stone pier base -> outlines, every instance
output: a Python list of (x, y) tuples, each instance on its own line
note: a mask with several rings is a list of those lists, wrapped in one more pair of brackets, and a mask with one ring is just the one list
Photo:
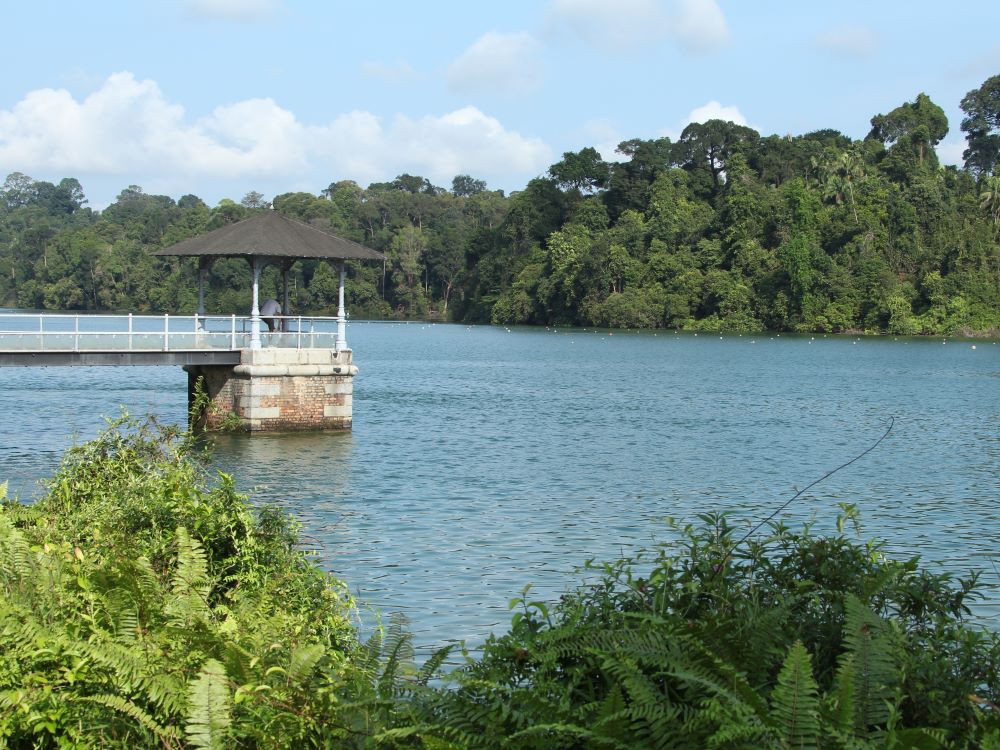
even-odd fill
[[(239, 430), (252, 432), (351, 429), (353, 378), (358, 373), (350, 350), (264, 348), (259, 350), (242, 349), (240, 365), (191, 365), (183, 367), (188, 373), (189, 406), (201, 401), (202, 406), (192, 427), (211, 430)], [(203, 396), (195, 395), (200, 377)]]

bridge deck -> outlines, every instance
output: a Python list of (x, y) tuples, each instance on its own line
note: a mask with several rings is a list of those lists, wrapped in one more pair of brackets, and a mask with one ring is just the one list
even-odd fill
[[(241, 350), (250, 347), (252, 318), (242, 316), (170, 316), (0, 313), (0, 366), (139, 365), (239, 364)], [(305, 349), (336, 349), (337, 318), (286, 316), (277, 319), (285, 330), (261, 333), (261, 344), (266, 347)]]
[(174, 351), (88, 352), (57, 351), (35, 352), (8, 352), (0, 351), (0, 367), (9, 366), (96, 366), (119, 365), (145, 366), (158, 365), (235, 365), (240, 363), (240, 352), (216, 351)]

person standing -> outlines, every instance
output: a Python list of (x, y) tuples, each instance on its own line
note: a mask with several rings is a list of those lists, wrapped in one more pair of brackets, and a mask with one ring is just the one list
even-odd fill
[(261, 318), (268, 326), (269, 332), (273, 332), (282, 327), (279, 320), (275, 316), (282, 315), (281, 305), (274, 299), (267, 299), (260, 308), (260, 314)]

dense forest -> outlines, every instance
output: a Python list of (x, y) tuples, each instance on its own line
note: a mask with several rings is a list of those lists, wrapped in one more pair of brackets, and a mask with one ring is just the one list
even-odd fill
[[(351, 265), (348, 283), (349, 306), (354, 317), (404, 317), (512, 324), (568, 324), (634, 328), (967, 334), (1000, 332), (1000, 74), (962, 98), (965, 167), (941, 166), (934, 148), (950, 130), (944, 111), (925, 94), (871, 119), (871, 131), (860, 141), (828, 129), (797, 136), (762, 135), (750, 128), (719, 120), (690, 124), (677, 139), (632, 139), (618, 145), (620, 161), (606, 162), (594, 147), (567, 153), (544, 174), (509, 196), (468, 175), (455, 176), (450, 191), (412, 174), (363, 188), (351, 181), (333, 182), (319, 194), (287, 193), (268, 201), (256, 191), (211, 207), (193, 194), (176, 200), (129, 186), (102, 212), (90, 209), (80, 182), (71, 177), (54, 184), (13, 172), (0, 189), (0, 304), (24, 308), (188, 312), (196, 307), (196, 265), (189, 259), (153, 258), (150, 251), (270, 208), (381, 250), (386, 263)], [(292, 270), (295, 312), (328, 313), (336, 307), (336, 275), (326, 263), (302, 262)], [(241, 260), (222, 260), (212, 268), (208, 312), (245, 312), (249, 307), (249, 267)], [(263, 293), (277, 295), (278, 273), (269, 268)]]

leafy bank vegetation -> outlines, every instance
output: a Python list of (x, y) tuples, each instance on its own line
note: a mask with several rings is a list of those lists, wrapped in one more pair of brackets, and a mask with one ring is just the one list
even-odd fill
[[(963, 97), (960, 129), (968, 141), (964, 169), (940, 166), (935, 148), (950, 130), (944, 111), (924, 94), (872, 119), (869, 135), (857, 141), (829, 128), (801, 135), (762, 135), (753, 129), (718, 120), (688, 125), (677, 139), (630, 139), (618, 145), (620, 161), (608, 162), (592, 147), (569, 153), (510, 197), (465, 174), (456, 176), (449, 191), (413, 174), (363, 188), (351, 181), (334, 181), (318, 195), (301, 192), (277, 195), (272, 208), (386, 252), (386, 266), (352, 265), (347, 289), (355, 317), (435, 317), (470, 322), (588, 325), (653, 328), (888, 332), (896, 334), (998, 332), (1000, 326), (1000, 74)], [(0, 304), (27, 308), (191, 312), (196, 309), (196, 268), (190, 259), (150, 258), (149, 251), (240, 219), (269, 205), (259, 192), (210, 207), (193, 194), (176, 200), (129, 186), (103, 212), (89, 210), (81, 184), (71, 177), (53, 185), (15, 172), (0, 189)], [(296, 265), (293, 281), (295, 310), (320, 313), (335, 310), (338, 280), (325, 263), (305, 262)], [(249, 307), (248, 267), (240, 260), (221, 260), (212, 268), (209, 312), (245, 312)], [(265, 294), (277, 295), (278, 275), (272, 268), (264, 277)]]
[(674, 532), (675, 541), (629, 558), (588, 566), (590, 582), (552, 605), (519, 597), (509, 632), (493, 637), (447, 676), (438, 672), (448, 653), (441, 651), (417, 670), (407, 636), (397, 621), (364, 644), (359, 642), (346, 589), (298, 548), (295, 524), (272, 507), (253, 508), (225, 475), (211, 481), (194, 440), (155, 423), (122, 418), (95, 440), (70, 450), (42, 500), (30, 507), (8, 499), (0, 511), (0, 746), (18, 747), (637, 748), (1000, 748), (1000, 638), (967, 623), (968, 604), (978, 596), (976, 576), (958, 580), (919, 568), (918, 559), (892, 561), (879, 543), (858, 543), (843, 531), (854, 511), (846, 505), (834, 536), (776, 526), (741, 545), (726, 516), (708, 515)]

